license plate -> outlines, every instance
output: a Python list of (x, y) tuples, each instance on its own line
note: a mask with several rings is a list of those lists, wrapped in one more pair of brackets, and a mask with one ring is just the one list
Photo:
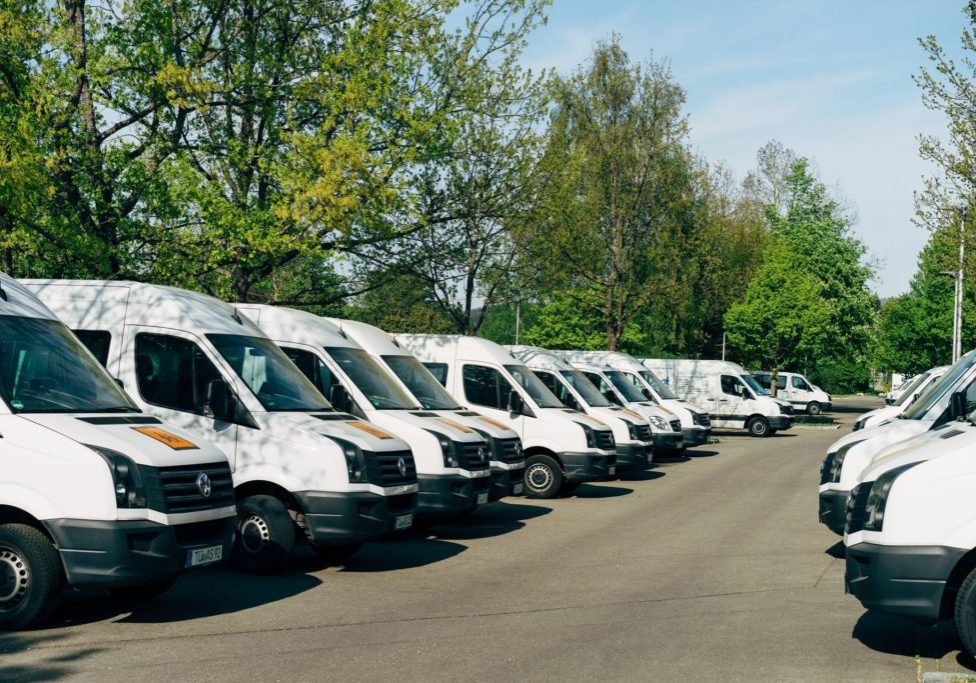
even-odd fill
[(413, 515), (411, 514), (396, 517), (394, 525), (395, 530), (399, 530), (408, 529), (412, 527), (413, 519)]
[(517, 483), (513, 485), (513, 495), (519, 495), (523, 493), (523, 484), (521, 483)]
[(486, 504), (488, 501), (488, 493), (479, 493), (477, 497), (477, 504), (482, 505), (482, 504)]
[(616, 466), (614, 465), (610, 466), (609, 467), (609, 474), (611, 475), (615, 474), (616, 470)]
[(222, 558), (223, 547), (219, 545), (204, 548), (194, 549), (188, 551), (185, 565), (187, 568), (205, 565), (219, 562)]

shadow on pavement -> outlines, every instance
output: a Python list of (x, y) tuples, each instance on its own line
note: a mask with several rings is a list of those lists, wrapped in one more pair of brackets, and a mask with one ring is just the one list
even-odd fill
[(621, 474), (620, 479), (622, 481), (630, 482), (647, 481), (658, 479), (665, 476), (665, 473), (655, 469), (648, 469), (648, 470), (632, 472), (625, 472)]
[(536, 505), (503, 502), (499, 501), (479, 508), (474, 512), (464, 517), (433, 522), (427, 526), (430, 535), (437, 539), (460, 540), (469, 540), (493, 537), (521, 529), (525, 526), (524, 521), (545, 515), (551, 512), (552, 508)]
[[(944, 621), (932, 626), (920, 625), (910, 620), (893, 615), (867, 611), (858, 619), (851, 636), (875, 651), (902, 656), (940, 659), (950, 653), (960, 649), (961, 646), (952, 621)], [(969, 667), (970, 663), (959, 661), (963, 665)]]
[(633, 489), (619, 486), (583, 484), (575, 492), (574, 497), (584, 499), (615, 498), (633, 493)]
[(828, 555), (836, 559), (844, 559), (846, 556), (846, 549), (843, 541), (838, 541), (823, 552)]
[(343, 572), (374, 573), (421, 567), (448, 559), (465, 551), (467, 547), (460, 544), (429, 537), (430, 531), (422, 528), (385, 541), (367, 544), (356, 554), (340, 563)]
[(44, 633), (37, 630), (17, 633), (0, 633), (0, 681), (49, 681), (58, 680), (75, 673), (70, 664), (101, 652), (104, 648), (82, 648), (67, 653), (61, 648), (54, 647), (47, 656), (39, 655), (28, 665), (3, 665), (3, 655), (12, 655), (31, 649), (42, 648), (46, 645), (53, 645), (64, 639), (63, 635)]
[(694, 449), (686, 451), (685, 457), (692, 458), (699, 458), (712, 457), (718, 455), (720, 451), (710, 450), (698, 450)]

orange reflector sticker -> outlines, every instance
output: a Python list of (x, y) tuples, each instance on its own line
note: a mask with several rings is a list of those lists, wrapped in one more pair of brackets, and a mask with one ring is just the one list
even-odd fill
[(478, 419), (499, 429), (507, 430), (510, 428), (505, 425), (490, 418), (481, 415)]
[(133, 430), (160, 442), (168, 446), (174, 450), (185, 450), (198, 449), (197, 445), (179, 436), (158, 427), (132, 427)]
[(446, 418), (440, 417), (438, 421), (463, 433), (473, 433), (473, 430), (461, 424)]
[(640, 421), (644, 421), (644, 418), (637, 413), (632, 411), (628, 409), (622, 409), (622, 412), (639, 420)]
[(573, 416), (575, 417), (590, 422), (602, 427), (604, 427), (607, 425), (605, 423), (597, 419), (585, 414)]
[(362, 422), (347, 422), (346, 424), (349, 426), (360, 430), (380, 439), (393, 439), (392, 435), (372, 425)]

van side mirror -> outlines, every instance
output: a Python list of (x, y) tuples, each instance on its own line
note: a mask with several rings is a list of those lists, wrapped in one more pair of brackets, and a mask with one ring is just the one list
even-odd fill
[(329, 392), (329, 398), (330, 402), (337, 411), (344, 412), (350, 412), (351, 408), (351, 399), (348, 393), (342, 385), (337, 383), (332, 385)]
[(123, 380), (117, 377), (113, 377), (114, 380), (120, 389), (125, 389), (125, 386)]
[(520, 394), (516, 390), (511, 390), (509, 394), (507, 407), (509, 412), (512, 413), (523, 414), (525, 406), (524, 401)]
[(952, 394), (950, 398), (950, 412), (949, 416), (950, 420), (956, 420), (965, 416), (966, 412), (966, 391), (957, 391)]
[(236, 401), (226, 381), (222, 379), (213, 379), (207, 383), (205, 403), (203, 409), (204, 415), (221, 421), (234, 421), (236, 417)]
[(653, 401), (653, 396), (651, 392), (645, 387), (646, 388), (641, 388), (642, 395), (649, 401)]

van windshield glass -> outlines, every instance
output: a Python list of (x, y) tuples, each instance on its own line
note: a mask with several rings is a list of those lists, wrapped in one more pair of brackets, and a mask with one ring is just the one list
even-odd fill
[(893, 405), (900, 406), (906, 403), (907, 400), (917, 392), (919, 386), (927, 380), (931, 373), (926, 372), (920, 374), (911, 380), (911, 381)]
[(960, 380), (976, 363), (976, 349), (963, 356), (939, 379), (931, 383), (915, 403), (905, 410), (900, 417), (907, 419), (922, 419), (934, 408), (938, 409), (932, 417), (937, 418), (949, 405), (951, 391)]
[(504, 365), (505, 368), (540, 408), (564, 408), (565, 406), (528, 367), (521, 365)]
[(758, 396), (764, 396), (768, 395), (768, 392), (760, 386), (752, 376), (748, 374), (743, 374), (739, 376)]
[(264, 408), (270, 412), (300, 411), (327, 411), (333, 409), (328, 402), (307, 378), (270, 339), (232, 334), (207, 334), (208, 338), (222, 356), (249, 388)]
[(454, 410), (460, 407), (457, 403), (424, 365), (412, 356), (386, 355), (383, 359), (398, 378), (404, 383), (423, 408), (429, 410)]
[(617, 390), (624, 398), (627, 402), (648, 402), (649, 399), (643, 395), (639, 389), (631, 382), (623, 372), (619, 371), (605, 371), (605, 375)]
[(53, 413), (140, 412), (106, 371), (64, 324), (54, 320), (0, 315), (0, 395), (14, 413)]
[(641, 370), (639, 374), (653, 389), (662, 399), (678, 399), (672, 388), (659, 379), (651, 370)]
[(559, 372), (566, 380), (581, 396), (590, 407), (607, 407), (612, 405), (586, 377), (580, 372), (576, 370), (564, 370)]
[(418, 402), (398, 386), (379, 363), (364, 350), (347, 347), (326, 347), (326, 351), (366, 397), (376, 410), (411, 410), (419, 408)]

